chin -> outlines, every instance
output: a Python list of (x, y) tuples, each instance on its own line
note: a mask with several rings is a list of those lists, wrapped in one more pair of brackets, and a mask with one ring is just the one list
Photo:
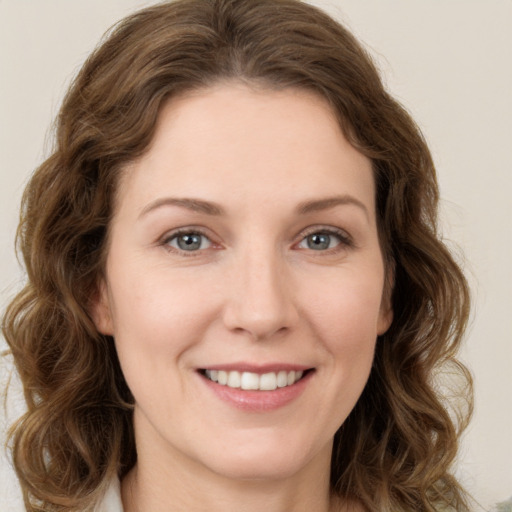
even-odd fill
[(315, 460), (322, 460), (324, 464), (330, 464), (332, 445), (328, 445), (325, 449), (319, 450), (307, 445), (295, 445), (291, 443), (264, 443), (244, 444), (238, 448), (234, 447), (220, 455), (210, 457), (210, 461), (214, 461), (210, 466), (214, 472), (227, 478), (238, 480), (280, 480), (289, 478), (304, 471), (311, 465), (315, 465)]
[(267, 480), (274, 481), (290, 478), (299, 473), (305, 465), (296, 460), (288, 460), (285, 458), (275, 458), (264, 460), (260, 458), (255, 460), (244, 458), (243, 459), (224, 461), (215, 465), (212, 469), (219, 475), (232, 480), (261, 481)]

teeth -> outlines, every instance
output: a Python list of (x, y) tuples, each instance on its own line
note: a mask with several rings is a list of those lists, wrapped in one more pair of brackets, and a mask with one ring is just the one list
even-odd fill
[(258, 374), (246, 372), (243, 372), (241, 378), (241, 388), (245, 390), (258, 390), (260, 383), (260, 379)]
[(292, 385), (296, 382), (301, 379), (303, 375), (303, 371), (288, 371), (271, 372), (263, 374), (259, 374), (250, 372), (246, 372), (214, 370), (205, 370), (205, 376), (209, 379), (222, 385), (234, 388), (240, 388), (244, 390), (253, 390), (270, 391)]
[(260, 378), (260, 384), (259, 389), (262, 390), (275, 390), (277, 387), (277, 377), (275, 373), (265, 373), (267, 374), (262, 374)]
[(280, 371), (277, 375), (277, 387), (280, 387), (278, 388), (284, 387), (288, 385), (288, 375), (286, 371)]
[(223, 371), (219, 371), (218, 374), (218, 383), (223, 385), (227, 385), (228, 379), (228, 372)]
[(241, 377), (239, 372), (235, 371), (231, 371), (228, 375), (228, 379), (227, 384), (230, 387), (235, 388), (239, 388), (241, 385)]

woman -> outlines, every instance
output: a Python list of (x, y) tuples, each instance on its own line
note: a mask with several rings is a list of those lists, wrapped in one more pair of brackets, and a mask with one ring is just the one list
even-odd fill
[(60, 114), (55, 152), (34, 174), (25, 192), (19, 240), (28, 273), (28, 285), (11, 304), (4, 319), (4, 331), (25, 388), (28, 411), (12, 432), (13, 456), (28, 510), (88, 510), (93, 508), (135, 510), (282, 510), (355, 511), (468, 510), (466, 496), (450, 470), (468, 414), (449, 409), (434, 377), (444, 364), (455, 368), (467, 386), (467, 404), (471, 404), (469, 373), (454, 359), (468, 316), (467, 282), (436, 232), (438, 190), (431, 157), (421, 134), (406, 112), (386, 93), (373, 64), (351, 35), (322, 12), (294, 0), (183, 0), (146, 9), (121, 22), (85, 64), (66, 97)]

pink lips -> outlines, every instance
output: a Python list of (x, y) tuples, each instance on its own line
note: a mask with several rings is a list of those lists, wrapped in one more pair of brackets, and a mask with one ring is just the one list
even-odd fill
[(238, 409), (250, 412), (263, 412), (272, 411), (283, 407), (299, 397), (308, 385), (315, 371), (306, 371), (312, 367), (284, 364), (275, 364), (260, 366), (252, 364), (228, 364), (226, 365), (212, 366), (204, 369), (211, 370), (218, 370), (248, 372), (262, 374), (270, 372), (276, 372), (284, 370), (289, 371), (305, 371), (305, 373), (303, 377), (292, 385), (276, 389), (272, 391), (261, 391), (243, 390), (239, 388), (232, 388), (226, 385), (222, 385), (210, 380), (202, 374), (200, 375), (203, 382), (217, 397)]

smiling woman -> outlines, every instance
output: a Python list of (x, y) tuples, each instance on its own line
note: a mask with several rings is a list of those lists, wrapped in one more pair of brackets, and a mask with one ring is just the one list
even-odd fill
[[(12, 430), (12, 454), (28, 510), (137, 510), (352, 511), (468, 511), (467, 497), (450, 470), (471, 404), (470, 377), (455, 357), (467, 319), (468, 299), (466, 280), (436, 232), (438, 190), (430, 153), (412, 119), (384, 90), (373, 64), (351, 35), (321, 11), (295, 0), (181, 0), (148, 8), (122, 21), (85, 64), (66, 97), (60, 114), (55, 152), (35, 173), (24, 194), (19, 240), (28, 274), (28, 284), (9, 307), (2, 326), (25, 388), (28, 411)], [(435, 376), (445, 364), (456, 370), (466, 385), (466, 412), (442, 397)]]
[[(127, 476), (125, 504), (151, 483), (164, 478), (154, 470), (155, 460), (160, 460), (169, 481), (197, 483), (198, 474), (216, 482), (226, 478), (244, 488), (243, 480), (282, 481), (282, 493), (299, 488), (314, 496), (316, 505), (327, 511), (329, 493), (317, 494), (328, 482), (333, 437), (358, 400), (371, 370), (376, 339), (388, 329), (392, 317), (389, 300), (382, 300), (385, 270), (377, 233), (371, 161), (348, 144), (326, 102), (311, 93), (298, 90), (253, 90), (237, 83), (212, 86), (169, 101), (162, 110), (150, 149), (126, 169), (118, 187), (117, 204), (110, 225), (109, 245), (101, 296), (93, 310), (99, 331), (114, 338), (124, 376), (135, 400), (134, 419), (137, 446), (141, 446), (136, 466)], [(190, 495), (176, 509), (193, 509)], [(154, 501), (141, 502), (141, 509), (154, 510)], [(161, 199), (165, 193), (192, 199)], [(169, 502), (162, 495), (157, 502)], [(180, 494), (175, 488), (173, 502)]]

